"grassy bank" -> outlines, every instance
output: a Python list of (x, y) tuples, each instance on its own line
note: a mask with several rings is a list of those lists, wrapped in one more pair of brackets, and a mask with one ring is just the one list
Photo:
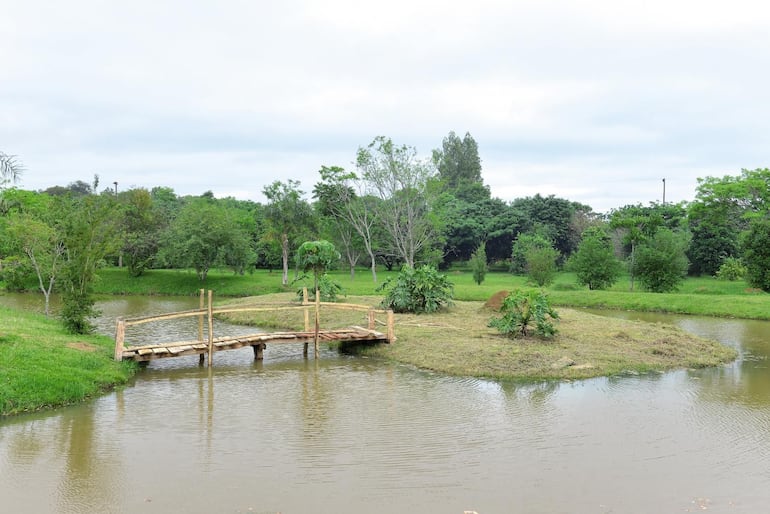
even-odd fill
[(8, 415), (65, 405), (81, 401), (115, 385), (126, 382), (136, 368), (128, 363), (116, 363), (112, 357), (114, 342), (111, 338), (100, 336), (74, 336), (66, 334), (58, 321), (33, 313), (0, 307), (0, 416)]
[[(427, 315), (396, 314), (397, 340), (394, 344), (351, 348), (355, 352), (454, 375), (533, 380), (550, 379), (573, 379), (684, 368), (698, 368), (716, 365), (734, 360), (736, 352), (715, 342), (701, 339), (672, 326), (622, 320), (592, 315), (565, 308), (560, 310), (559, 334), (555, 339), (546, 341), (538, 339), (510, 340), (487, 327), (488, 320), (497, 313), (480, 302), (460, 301), (442, 313)], [(270, 313), (270, 319), (256, 319), (252, 313), (231, 317), (235, 321), (289, 329), (301, 329), (303, 320), (295, 313)], [(361, 315), (322, 308), (321, 317), (323, 327), (336, 327), (362, 323)], [(291, 293), (236, 300), (235, 303), (290, 301)], [(346, 301), (366, 305), (377, 305), (379, 297), (349, 297)]]
[[(582, 307), (676, 313), (752, 319), (770, 319), (770, 294), (751, 289), (742, 281), (722, 281), (711, 278), (688, 278), (682, 284), (678, 292), (663, 294), (629, 290), (629, 281), (625, 277), (607, 291), (590, 291), (577, 285), (574, 275), (560, 272), (554, 284), (546, 289), (553, 303), (559, 306)], [(212, 289), (216, 296), (251, 296), (297, 290), (301, 283), (285, 288), (281, 286), (281, 273), (260, 270), (243, 276), (224, 271), (212, 271), (205, 283), (200, 282), (193, 271), (153, 270), (136, 279), (129, 278), (125, 269), (110, 268), (99, 271), (101, 278), (96, 285), (97, 292), (107, 294), (153, 294), (196, 295), (200, 288)], [(455, 298), (460, 301), (485, 301), (498, 291), (527, 286), (525, 277), (500, 272), (488, 274), (482, 285), (474, 284), (470, 272), (450, 271), (446, 273), (455, 286)], [(341, 284), (347, 296), (375, 295), (377, 286), (396, 273), (379, 271), (377, 285), (367, 270), (358, 270), (353, 280), (347, 272), (338, 271), (332, 273), (333, 278)]]

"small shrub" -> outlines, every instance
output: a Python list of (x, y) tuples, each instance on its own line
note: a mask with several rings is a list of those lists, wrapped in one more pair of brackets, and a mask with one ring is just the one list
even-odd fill
[(425, 265), (416, 269), (404, 266), (399, 274), (386, 280), (382, 285), (378, 287), (376, 291), (387, 291), (382, 303), (382, 307), (391, 309), (396, 312), (427, 313), (435, 312), (444, 307), (451, 305), (453, 297), (453, 284), (447, 279), (446, 275), (441, 274), (432, 266)]
[(723, 262), (716, 274), (716, 278), (723, 280), (736, 281), (744, 278), (747, 270), (740, 259), (732, 257), (728, 257)]
[[(339, 296), (343, 294), (343, 289), (339, 282), (332, 279), (328, 274), (324, 273), (318, 277), (318, 288), (320, 292), (320, 300), (326, 302), (336, 302)], [(315, 295), (315, 289), (312, 285), (308, 286), (303, 285), (303, 287), (299, 287), (296, 292), (297, 298), (300, 302), (303, 298), (303, 289), (307, 286), (310, 302), (314, 301)], [(293, 284), (300, 281), (304, 283), (311, 278), (308, 275), (304, 274), (294, 280)]]
[(542, 291), (534, 290), (527, 292), (516, 290), (505, 298), (500, 311), (504, 315), (500, 318), (492, 318), (487, 326), (498, 329), (502, 334), (512, 338), (527, 337), (534, 323), (534, 334), (540, 337), (547, 338), (553, 337), (557, 332), (551, 320), (559, 319), (558, 313), (553, 309), (547, 296)]
[(549, 285), (553, 282), (556, 272), (556, 260), (559, 254), (557, 250), (551, 247), (543, 247), (545, 248), (534, 247), (527, 251), (526, 256), (526, 269), (529, 279), (535, 284), (541, 287)]
[(488, 267), (485, 247), (485, 243), (482, 243), (472, 255), (469, 263), (473, 274), (474, 282), (478, 285), (482, 284), (488, 271)]

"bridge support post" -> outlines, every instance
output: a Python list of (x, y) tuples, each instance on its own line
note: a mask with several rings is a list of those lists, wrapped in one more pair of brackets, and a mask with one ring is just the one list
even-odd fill
[(213, 364), (214, 341), (213, 330), (213, 291), (208, 289), (208, 307), (207, 305), (208, 314), (208, 367), (211, 368)]
[(264, 359), (263, 352), (266, 347), (266, 343), (260, 343), (252, 346), (255, 360), (262, 360)]
[(387, 339), (388, 343), (392, 343), (396, 341), (395, 332), (395, 318), (393, 310), (387, 310)]
[(122, 318), (118, 318), (116, 324), (116, 335), (115, 340), (116, 340), (114, 356), (114, 360), (119, 362), (122, 361), (123, 355), (124, 346), (125, 338), (125, 322)]

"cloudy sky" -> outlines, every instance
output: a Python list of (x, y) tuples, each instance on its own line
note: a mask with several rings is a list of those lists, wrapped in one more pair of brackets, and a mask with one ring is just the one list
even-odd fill
[(356, 150), (380, 134), (414, 147), (427, 159), (449, 132), (470, 133), (479, 145), (485, 182), (499, 199), (551, 194), (588, 204), (600, 212), (631, 203), (660, 201), (665, 177), (667, 201), (692, 200), (699, 177), (724, 175), (770, 165), (770, 7), (758, 0), (574, 0), (390, 0), (376, 3), (359, 0), (133, 0), (127, 3), (105, 0), (5, 0), (0, 17), (0, 151), (19, 156), (26, 168), (19, 187), (36, 190), (100, 176), (101, 189), (117, 181), (120, 188), (166, 186), (183, 195), (213, 191), (215, 195), (263, 201), (262, 188), (275, 180), (297, 179), (309, 193), (323, 164), (352, 168)]

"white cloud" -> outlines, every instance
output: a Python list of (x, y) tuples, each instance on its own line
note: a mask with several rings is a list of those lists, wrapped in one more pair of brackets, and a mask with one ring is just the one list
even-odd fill
[(28, 168), (21, 186), (37, 189), (100, 175), (104, 182), (147, 187), (170, 186), (183, 195), (212, 190), (216, 194), (261, 200), (261, 187), (277, 179), (299, 179), (309, 193), (321, 165), (351, 165), (356, 149), (382, 134), (415, 147), (426, 157), (449, 131), (470, 132), (479, 144), (486, 179), (494, 195), (507, 200), (536, 193), (554, 194), (604, 210), (624, 204), (657, 200), (665, 176), (670, 201), (691, 199), (699, 176), (737, 174), (742, 167), (767, 167), (770, 110), (766, 85), (770, 74), (769, 13), (761, 2), (669, 1), (482, 1), (476, 2), (395, 0), (382, 5), (350, 0), (267, 2), (227, 0), (218, 3), (138, 0), (131, 3), (29, 0), (4, 6), (0, 27), (0, 61), (4, 62), (0, 91), (0, 149), (20, 156)]

